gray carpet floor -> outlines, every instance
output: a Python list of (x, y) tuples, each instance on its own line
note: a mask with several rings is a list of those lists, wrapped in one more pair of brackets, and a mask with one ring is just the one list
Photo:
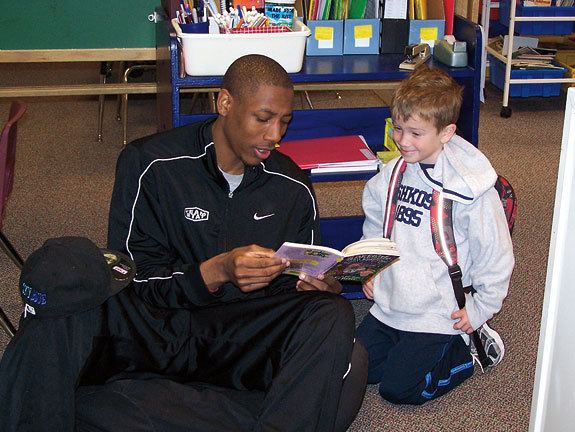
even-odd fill
[[(501, 91), (487, 86), (487, 101), (482, 107), (479, 133), (481, 150), (485, 152), (499, 172), (507, 177), (516, 189), (519, 202), (518, 216), (513, 237), (517, 262), (509, 294), (502, 311), (492, 322), (507, 344), (505, 360), (489, 374), (477, 373), (463, 385), (446, 396), (421, 407), (395, 406), (381, 400), (375, 386), (369, 386), (360, 413), (349, 431), (526, 431), (528, 427), (553, 208), (565, 103), (565, 96), (549, 98), (512, 99), (513, 115), (511, 119), (500, 119)], [(20, 125), (15, 184), (2, 229), (24, 258), (50, 237), (65, 235), (85, 235), (101, 245), (105, 244), (109, 201), (114, 178), (115, 161), (121, 149), (121, 123), (116, 120), (116, 101), (109, 96), (105, 105), (104, 142), (96, 143), (97, 101), (93, 98), (63, 98), (27, 98), (28, 110)], [(0, 85), (34, 82), (34, 76), (49, 82), (97, 82), (98, 70), (94, 65), (79, 64), (71, 71), (59, 66), (0, 66)], [(317, 184), (321, 214), (325, 216), (356, 214), (361, 211), (360, 201), (363, 182)], [(342, 92), (340, 98), (333, 92), (311, 93), (312, 100), (317, 108), (329, 107), (386, 105), (390, 95), (374, 92)], [(5, 255), (0, 254), (0, 304), (15, 323), (21, 311), (17, 289), (18, 271)], [(155, 100), (149, 97), (132, 97), (129, 111), (129, 139), (155, 132)], [(371, 303), (366, 300), (353, 301), (358, 321), (365, 314)], [(6, 119), (9, 104), (8, 100), (0, 100), (0, 119)], [(5, 334), (0, 333), (0, 353), (9, 341)], [(296, 107), (302, 106), (302, 100), (297, 98)]]

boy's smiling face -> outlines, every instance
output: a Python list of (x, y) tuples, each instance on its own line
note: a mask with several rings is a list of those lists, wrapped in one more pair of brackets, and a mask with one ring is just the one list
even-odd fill
[(422, 118), (418, 115), (412, 115), (407, 121), (402, 118), (393, 119), (393, 139), (398, 146), (404, 159), (408, 163), (418, 163), (435, 164), (436, 161), (444, 146), (451, 138), (455, 134), (456, 127), (453, 123), (438, 131), (434, 124)]

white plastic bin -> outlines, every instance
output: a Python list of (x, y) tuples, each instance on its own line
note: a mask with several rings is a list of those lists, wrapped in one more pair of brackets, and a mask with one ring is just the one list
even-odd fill
[(311, 33), (308, 27), (298, 20), (294, 21), (294, 31), (282, 33), (227, 34), (207, 34), (183, 33), (174, 18), (172, 24), (181, 43), (186, 74), (194, 76), (223, 75), (232, 62), (238, 58), (248, 54), (261, 54), (269, 57), (281, 64), (288, 73), (295, 73), (301, 71), (306, 45), (306, 39)]

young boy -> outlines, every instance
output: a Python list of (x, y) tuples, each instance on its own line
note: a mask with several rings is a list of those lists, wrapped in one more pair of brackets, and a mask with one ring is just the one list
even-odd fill
[[(393, 135), (406, 165), (398, 192), (391, 237), (397, 244), (401, 254), (400, 260), (363, 286), (364, 295), (376, 302), (357, 330), (359, 338), (369, 352), (369, 384), (379, 383), (380, 395), (389, 402), (404, 404), (420, 404), (445, 394), (473, 374), (473, 364), (469, 334), (483, 326), (479, 333), (494, 366), (503, 358), (504, 348), (499, 335), (484, 323), (499, 311), (506, 296), (514, 262), (510, 235), (500, 198), (494, 187), (497, 175), (487, 158), (473, 145), (456, 135), (456, 124), (462, 101), (462, 89), (451, 77), (439, 70), (422, 67), (401, 83), (396, 92), (392, 103)], [(442, 191), (445, 197), (453, 201), (453, 232), (466, 293), (472, 287), (475, 295), (466, 295), (466, 307), (458, 308), (447, 266), (435, 251), (430, 226), (430, 209), (433, 190)], [(366, 218), (363, 228), (363, 238), (379, 237), (383, 235), (388, 189), (396, 159), (367, 183), (363, 194), (362, 203)]]

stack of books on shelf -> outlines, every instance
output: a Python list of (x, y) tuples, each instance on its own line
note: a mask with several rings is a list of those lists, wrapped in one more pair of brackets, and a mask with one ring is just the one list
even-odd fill
[[(557, 54), (557, 49), (551, 48), (545, 48), (534, 46), (519, 46), (516, 50), (512, 52), (512, 59), (511, 63), (513, 69), (564, 69), (554, 62)], [(488, 46), (504, 56), (505, 55), (504, 50), (505, 44), (502, 36), (491, 39)]]
[(290, 157), (301, 169), (310, 170), (312, 174), (366, 171), (377, 171), (380, 162), (361, 135), (349, 135), (347, 136), (339, 136), (288, 141), (282, 141), (278, 151)]
[(551, 63), (556, 59), (557, 49), (546, 48), (520, 47), (518, 50), (512, 53), (512, 66), (516, 68), (523, 68), (527, 69), (531, 68), (536, 69), (546, 68), (561, 69), (561, 67)]

